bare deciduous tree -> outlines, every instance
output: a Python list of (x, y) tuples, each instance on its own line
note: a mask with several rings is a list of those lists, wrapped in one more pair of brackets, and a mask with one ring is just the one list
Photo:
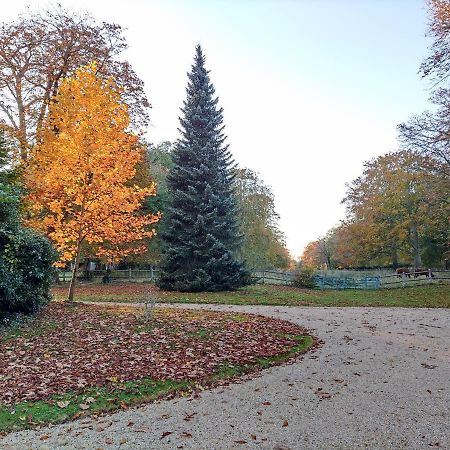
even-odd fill
[(99, 76), (113, 76), (118, 84), (124, 91), (124, 99), (129, 106), (134, 125), (144, 125), (148, 120), (148, 109), (149, 105), (144, 92), (143, 83), (134, 72), (128, 62), (119, 59), (122, 53), (127, 47), (122, 29), (118, 24), (98, 23), (88, 14), (75, 13), (58, 6), (42, 12), (28, 12), (13, 22), (0, 24), (0, 126), (11, 136), (17, 140), (20, 151), (20, 159), (25, 160), (28, 156), (30, 146), (39, 141), (40, 131), (48, 110), (48, 104), (57, 93), (61, 79), (72, 74), (77, 67), (96, 61)]
[(438, 84), (447, 79), (450, 74), (450, 0), (428, 0), (428, 4), (430, 17), (429, 31), (429, 35), (433, 37), (434, 41), (430, 49), (431, 53), (423, 62), (420, 69), (421, 74), (425, 77), (432, 76)]
[(415, 115), (406, 123), (401, 124), (399, 127), (400, 134), (399, 138), (404, 147), (417, 152), (421, 154), (432, 158), (437, 161), (436, 169), (446, 176), (450, 176), (450, 91), (446, 89), (440, 89), (432, 96), (433, 102), (440, 106), (436, 112), (427, 111), (419, 115)]

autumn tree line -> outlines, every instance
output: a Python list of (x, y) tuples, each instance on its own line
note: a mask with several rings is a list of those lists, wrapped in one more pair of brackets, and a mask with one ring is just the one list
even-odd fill
[[(291, 262), (278, 221), (271, 190), (254, 171), (235, 165), (226, 142), (222, 113), (201, 48), (197, 46), (180, 121), (182, 134), (178, 141), (153, 145), (145, 141), (143, 132), (149, 120), (149, 104), (142, 82), (122, 55), (127, 46), (121, 27), (116, 24), (98, 23), (89, 14), (79, 15), (59, 6), (42, 12), (28, 12), (14, 21), (0, 26), (0, 310), (32, 310), (47, 300), (52, 266), (71, 267), (73, 272), (68, 297), (71, 301), (82, 262), (94, 259), (109, 266), (121, 264), (161, 266), (160, 286), (168, 289), (187, 290), (214, 290), (233, 289), (249, 282), (249, 268), (287, 268)], [(33, 284), (43, 290), (35, 289), (35, 302), (24, 301), (24, 293)], [(35, 269), (34, 281), (24, 276)]]
[(450, 0), (430, 0), (428, 4), (430, 17), (429, 32), (434, 40), (429, 54), (420, 67), (420, 73), (433, 87), (430, 99), (434, 106), (433, 110), (413, 115), (408, 122), (399, 125), (399, 149), (365, 162), (363, 173), (349, 184), (343, 201), (347, 212), (345, 220), (323, 236), (307, 245), (301, 259), (304, 265), (313, 267), (344, 268), (354, 268), (383, 266), (396, 268), (400, 265), (419, 267), (448, 267), (449, 253), (450, 131)]

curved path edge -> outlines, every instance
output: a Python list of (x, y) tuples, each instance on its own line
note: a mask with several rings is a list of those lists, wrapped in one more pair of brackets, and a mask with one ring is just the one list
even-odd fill
[(395, 448), (450, 448), (450, 433), (448, 425), (450, 414), (450, 309), (370, 308), (343, 308), (174, 304), (161, 304), (162, 307), (255, 313), (291, 321), (313, 332), (325, 344), (315, 352), (304, 354), (299, 361), (265, 370), (258, 377), (203, 392), (200, 396), (162, 401), (97, 418), (91, 418), (41, 429), (11, 433), (0, 440), (1, 449), (173, 449), (317, 449), (330, 448), (345, 449), (368, 448), (378, 449)]

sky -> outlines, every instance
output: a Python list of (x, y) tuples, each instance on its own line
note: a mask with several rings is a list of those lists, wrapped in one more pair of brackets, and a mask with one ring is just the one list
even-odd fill
[[(287, 245), (293, 257), (299, 257), (307, 243), (323, 235), (345, 217), (345, 209), (341, 202), (346, 190), (346, 184), (361, 174), (365, 161), (397, 148), (397, 125), (428, 107), (429, 83), (421, 79), (417, 72), (430, 44), (426, 36), (427, 16), (424, 0), (88, 0), (58, 0), (61, 5), (79, 11), (88, 11), (98, 20), (118, 23), (127, 29), (125, 33), (129, 47), (125, 55), (143, 82), (152, 107), (148, 138), (155, 143), (178, 138), (178, 120), (196, 44), (200, 42), (206, 55), (206, 65), (222, 106), (230, 150), (238, 164), (258, 172), (265, 183), (272, 187), (280, 220), (280, 227), (287, 237)], [(29, 5), (32, 9), (50, 6), (48, 1), (16, 0), (2, 5), (2, 20), (12, 20)]]

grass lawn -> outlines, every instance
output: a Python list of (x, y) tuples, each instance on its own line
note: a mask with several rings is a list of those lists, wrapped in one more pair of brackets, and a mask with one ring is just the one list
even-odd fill
[[(450, 307), (450, 285), (439, 284), (391, 289), (369, 290), (308, 290), (284, 286), (266, 285), (255, 285), (232, 292), (208, 293), (185, 293), (161, 291), (152, 284), (136, 283), (101, 285), (103, 284), (78, 285), (76, 299), (80, 301), (126, 302), (142, 302), (150, 295), (154, 296), (158, 302), (187, 303), (204, 303), (250, 305), (322, 306), (367, 306), (412, 307)], [(67, 287), (56, 287), (52, 290), (56, 299), (62, 299), (66, 297)]]
[(100, 306), (81, 304), (69, 306), (54, 302), (35, 318), (19, 326), (0, 331), (0, 433), (50, 423), (55, 423), (91, 414), (97, 414), (160, 398), (188, 394), (209, 386), (228, 382), (235, 377), (287, 361), (315, 345), (317, 341), (302, 328), (289, 322), (254, 315), (200, 311), (186, 311), (163, 308), (155, 309), (151, 318), (145, 316), (142, 309), (104, 305)]

